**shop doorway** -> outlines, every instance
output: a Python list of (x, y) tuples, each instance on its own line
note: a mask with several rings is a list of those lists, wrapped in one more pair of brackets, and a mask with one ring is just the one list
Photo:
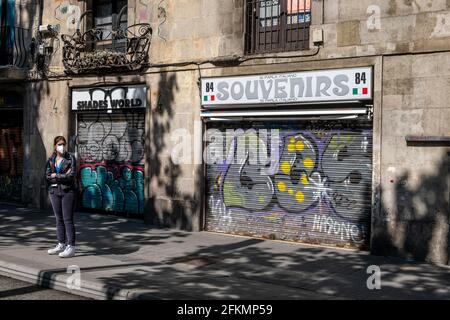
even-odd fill
[(21, 202), (22, 188), (23, 162), (24, 155), (23, 148), (23, 114), (22, 110), (0, 110), (0, 200), (5, 201)]
[[(215, 137), (214, 142), (206, 146), (208, 154), (213, 154), (215, 158), (206, 165), (206, 230), (217, 232), (308, 243), (365, 249), (369, 247), (371, 212), (372, 182), (372, 139), (373, 131), (371, 122), (351, 121), (304, 121), (278, 122), (274, 121), (264, 123), (246, 122), (207, 123), (207, 129), (213, 129), (214, 134), (223, 133), (223, 139)], [(279, 133), (276, 142), (271, 135), (272, 129)], [(279, 150), (275, 160), (270, 153)], [(234, 139), (229, 139), (234, 131)], [(220, 154), (225, 155), (221, 160)]]
[(145, 156), (144, 152), (145, 144), (145, 110), (134, 109), (130, 110), (120, 110), (113, 113), (87, 112), (77, 114), (77, 155), (79, 167), (79, 183), (80, 187), (79, 206), (83, 209), (88, 209), (108, 213), (142, 217), (144, 210), (144, 170)]

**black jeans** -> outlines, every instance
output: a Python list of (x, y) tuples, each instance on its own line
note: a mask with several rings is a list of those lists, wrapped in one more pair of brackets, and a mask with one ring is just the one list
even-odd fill
[(63, 243), (68, 245), (75, 246), (75, 242), (76, 234), (74, 222), (74, 211), (75, 207), (76, 195), (75, 191), (71, 190), (63, 190), (60, 184), (56, 187), (50, 187), (49, 191), (50, 195), (50, 198), (56, 219), (57, 229), (57, 238), (59, 243)]

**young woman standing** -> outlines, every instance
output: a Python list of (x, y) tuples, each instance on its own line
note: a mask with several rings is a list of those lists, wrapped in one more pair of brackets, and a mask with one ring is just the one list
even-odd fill
[(54, 255), (58, 254), (60, 258), (67, 258), (75, 256), (75, 235), (74, 214), (77, 184), (76, 183), (76, 175), (77, 169), (75, 156), (66, 150), (66, 139), (62, 136), (57, 136), (54, 140), (54, 152), (47, 162), (46, 169), (46, 179), (53, 209), (56, 218), (57, 234), (58, 243), (55, 248), (48, 250), (49, 255)]

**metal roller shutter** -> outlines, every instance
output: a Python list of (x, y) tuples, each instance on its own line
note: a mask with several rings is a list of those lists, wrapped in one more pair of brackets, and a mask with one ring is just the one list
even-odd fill
[(22, 141), (23, 127), (11, 127), (9, 128), (0, 128), (0, 199), (9, 200), (19, 202), (21, 201), (22, 193), (23, 154), (23, 145)]
[[(357, 123), (337, 124), (323, 122), (319, 124), (291, 125), (281, 124), (259, 125), (242, 123), (210, 126), (207, 131), (208, 141), (205, 152), (208, 156), (206, 167), (207, 179), (206, 229), (211, 231), (317, 244), (329, 244), (338, 246), (364, 248), (368, 246), (370, 231), (372, 176), (372, 130), (370, 124), (358, 125)], [(270, 134), (279, 130), (278, 138)], [(239, 133), (238, 128), (244, 128)]]
[(0, 123), (0, 199), (10, 201), (20, 202), (22, 199), (22, 181), (24, 156), (23, 143), (23, 116), (22, 111), (10, 111), (2, 110), (0, 114), (2, 119)]
[(142, 214), (144, 209), (144, 171), (145, 117), (143, 112), (128, 111), (123, 113), (108, 114), (104, 113), (79, 113), (77, 119), (77, 154), (79, 161), (79, 179), (81, 193), (80, 198), (81, 206), (85, 208), (132, 214)]

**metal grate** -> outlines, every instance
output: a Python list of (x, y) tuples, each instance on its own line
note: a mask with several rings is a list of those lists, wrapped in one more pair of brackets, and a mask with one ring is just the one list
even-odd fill
[(246, 49), (247, 54), (258, 53), (303, 50), (309, 49), (309, 30), (311, 22), (311, 0), (247, 0), (246, 7), (246, 33), (245, 37)]
[(28, 48), (31, 42), (30, 30), (19, 27), (5, 26), (0, 28), (0, 66), (14, 66), (20, 68), (24, 68), (28, 67)]
[[(207, 155), (213, 155), (206, 167), (207, 197), (206, 230), (210, 231), (272, 239), (288, 240), (314, 244), (322, 244), (358, 248), (367, 248), (370, 237), (372, 175), (372, 128), (370, 123), (359, 124), (354, 122), (343, 125), (328, 123), (285, 124), (273, 122), (265, 125), (237, 123), (216, 124), (209, 127), (214, 130), (214, 141), (206, 146)], [(273, 140), (270, 132), (275, 129), (279, 131), (278, 139)]]

